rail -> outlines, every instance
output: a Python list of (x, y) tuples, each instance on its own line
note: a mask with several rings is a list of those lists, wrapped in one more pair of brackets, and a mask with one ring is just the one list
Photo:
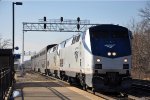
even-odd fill
[(5, 100), (5, 98), (10, 96), (10, 93), (13, 82), (11, 69), (7, 67), (8, 68), (0, 68), (0, 100)]
[(134, 83), (133, 82), (132, 87), (140, 89), (147, 91), (150, 91), (150, 85), (137, 84), (136, 82), (136, 84)]
[(134, 79), (132, 85), (132, 87), (138, 88), (143, 90), (150, 91), (150, 81), (148, 80), (142, 80)]

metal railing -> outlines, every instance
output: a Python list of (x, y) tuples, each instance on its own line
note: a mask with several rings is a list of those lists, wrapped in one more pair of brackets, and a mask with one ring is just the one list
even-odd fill
[(12, 76), (12, 72), (10, 68), (0, 68), (0, 100), (4, 100), (8, 93), (9, 89), (12, 85), (13, 81)]

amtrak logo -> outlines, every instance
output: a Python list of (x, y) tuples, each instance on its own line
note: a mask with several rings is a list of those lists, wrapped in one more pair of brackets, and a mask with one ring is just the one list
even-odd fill
[(114, 44), (105, 44), (107, 45), (103, 45), (106, 46), (108, 48), (112, 48), (116, 45)]
[(76, 63), (78, 59), (78, 51), (75, 51), (74, 56), (75, 54)]
[(78, 48), (79, 47), (75, 48), (74, 56), (75, 56), (76, 61), (77, 63), (79, 51)]

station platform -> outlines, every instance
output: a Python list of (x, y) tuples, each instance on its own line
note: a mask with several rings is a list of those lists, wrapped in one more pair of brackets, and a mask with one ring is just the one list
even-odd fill
[(16, 79), (16, 83), (14, 87), (15, 88), (14, 93), (14, 100), (105, 100), (101, 98), (92, 94), (77, 88), (64, 83), (60, 82), (57, 80), (46, 78), (43, 76), (36, 73), (31, 72), (27, 72), (25, 75), (21, 76), (20, 76), (19, 72), (17, 72), (15, 77)]

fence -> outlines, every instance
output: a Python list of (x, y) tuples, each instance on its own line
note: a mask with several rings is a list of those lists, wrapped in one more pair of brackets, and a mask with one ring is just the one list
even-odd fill
[(0, 71), (0, 100), (4, 100), (7, 95), (8, 97), (8, 94), (11, 94), (7, 92), (10, 91), (10, 87), (12, 86), (12, 74), (10, 68), (1, 68)]
[(0, 100), (5, 100), (9, 99), (9, 98), (11, 94), (13, 85), (14, 77), (14, 73), (13, 62), (13, 58), (12, 49), (0, 49)]

